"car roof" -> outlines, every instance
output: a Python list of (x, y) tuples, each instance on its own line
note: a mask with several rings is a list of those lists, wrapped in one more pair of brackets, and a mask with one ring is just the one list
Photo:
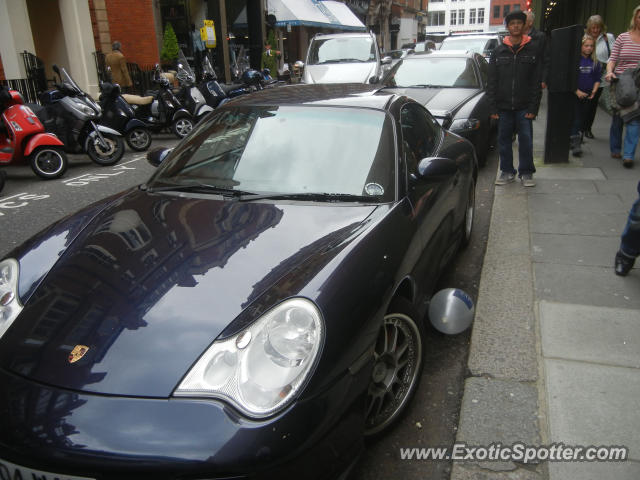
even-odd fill
[(427, 53), (423, 55), (410, 55), (405, 58), (408, 59), (427, 58), (434, 57), (438, 58), (447, 57), (459, 57), (472, 58), (475, 54), (475, 52), (468, 50), (435, 50)]
[(449, 39), (458, 39), (468, 37), (484, 39), (499, 39), (501, 36), (497, 34), (488, 34), (476, 35), (466, 34), (464, 35), (461, 34), (457, 35), (452, 35), (444, 39), (443, 42), (448, 40)]
[(391, 104), (399, 97), (392, 93), (380, 89), (380, 85), (371, 85), (354, 83), (346, 84), (301, 84), (285, 85), (272, 88), (268, 88), (252, 94), (238, 96), (226, 104), (230, 106), (258, 106), (313, 105), (368, 108), (383, 110), (388, 110)]
[(328, 34), (322, 33), (315, 34), (313, 38), (332, 38), (355, 37), (372, 37), (372, 34), (368, 32), (344, 32), (342, 33), (332, 33)]

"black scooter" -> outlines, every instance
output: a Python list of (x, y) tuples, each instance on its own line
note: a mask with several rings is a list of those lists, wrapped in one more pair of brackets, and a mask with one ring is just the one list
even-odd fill
[[(256, 90), (255, 86), (256, 82), (252, 82), (253, 86), (244, 82), (242, 83), (226, 84), (218, 82), (216, 74), (207, 57), (203, 59), (203, 80), (198, 84), (198, 88), (203, 95), (208, 105), (214, 108), (234, 97), (250, 93)], [(248, 79), (250, 74), (242, 78)], [(248, 69), (247, 71), (254, 72)]]
[(184, 138), (192, 129), (194, 124), (194, 120), (192, 116), (184, 107), (174, 93), (169, 80), (161, 71), (159, 65), (156, 65), (153, 81), (159, 86), (159, 90), (151, 92), (147, 92), (148, 96), (141, 97), (137, 95), (122, 94), (123, 99), (131, 105), (134, 110), (136, 118), (144, 122), (148, 128), (154, 131), (160, 131), (166, 128), (170, 128), (173, 133), (179, 138)]
[(131, 149), (138, 151), (144, 151), (148, 149), (152, 142), (151, 134), (146, 124), (135, 117), (135, 112), (122, 96), (120, 86), (115, 83), (101, 82), (100, 87), (101, 93), (99, 99), (100, 105), (102, 108), (102, 114), (99, 124), (113, 129), (124, 135), (125, 140)]
[(177, 78), (180, 84), (180, 90), (177, 96), (180, 101), (194, 118), (197, 123), (207, 114), (215, 109), (208, 104), (199, 87), (195, 82), (195, 75), (181, 49), (179, 52), (177, 70)]
[(75, 153), (86, 152), (95, 163), (106, 166), (115, 164), (123, 157), (125, 147), (122, 136), (118, 131), (98, 123), (101, 113), (101, 107), (86, 93), (81, 89), (65, 69), (54, 65), (53, 69), (60, 79), (55, 88), (44, 92), (39, 96), (42, 106), (35, 104), (29, 105), (44, 126), (47, 132), (55, 134), (64, 143), (66, 152)]

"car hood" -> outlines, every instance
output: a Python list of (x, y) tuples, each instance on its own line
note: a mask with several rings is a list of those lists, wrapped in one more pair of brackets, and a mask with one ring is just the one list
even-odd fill
[(401, 88), (387, 89), (402, 95), (406, 95), (414, 99), (425, 106), (434, 116), (442, 118), (449, 116), (453, 118), (458, 110), (472, 98), (480, 93), (481, 89), (465, 88), (457, 88), (447, 87), (445, 88)]
[(331, 83), (369, 83), (370, 78), (376, 74), (377, 63), (373, 62), (365, 63), (347, 63), (320, 65), (305, 65), (304, 79), (306, 83), (318, 83), (322, 84)]
[[(5, 369), (33, 380), (73, 390), (117, 395), (167, 397), (190, 367), (210, 344), (242, 312), (246, 317), (248, 307), (259, 297), (269, 296), (272, 305), (289, 296), (297, 294), (304, 285), (286, 288), (276, 283), (288, 273), (305, 265), (304, 276), (310, 281), (327, 261), (313, 261), (312, 257), (328, 254), (333, 245), (343, 244), (356, 235), (362, 222), (375, 210), (375, 206), (344, 204), (241, 202), (201, 196), (197, 198), (170, 194), (152, 194), (137, 190), (120, 198), (98, 213), (72, 240), (27, 301), (22, 312), (0, 342), (0, 365)], [(73, 351), (84, 353), (83, 357), (74, 362)]]

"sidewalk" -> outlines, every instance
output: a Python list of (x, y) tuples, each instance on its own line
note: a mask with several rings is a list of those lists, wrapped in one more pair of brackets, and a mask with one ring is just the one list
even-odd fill
[(610, 157), (608, 143), (610, 115), (599, 109), (593, 129), (595, 138), (583, 144), (583, 157), (568, 164), (549, 166), (543, 164), (544, 134), (547, 113), (545, 94), (538, 119), (534, 123), (534, 152), (537, 187), (524, 189), (519, 182), (496, 188), (490, 231), (477, 304), (468, 365), (471, 375), (465, 383), (457, 440), (473, 446), (510, 445), (519, 442), (529, 445), (628, 446), (630, 458), (625, 462), (543, 462), (537, 465), (508, 462), (454, 462), (451, 479), (585, 480), (609, 478), (620, 480), (640, 479), (640, 270), (637, 265), (626, 278), (614, 275), (613, 262), (627, 214), (637, 196), (636, 187), (640, 174), (640, 162), (630, 171)]

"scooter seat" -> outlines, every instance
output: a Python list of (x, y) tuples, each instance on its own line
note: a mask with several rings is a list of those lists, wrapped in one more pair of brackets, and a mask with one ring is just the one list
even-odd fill
[(122, 94), (122, 96), (126, 102), (130, 104), (141, 105), (147, 105), (152, 103), (155, 97), (151, 96), (146, 96), (142, 97), (137, 95), (126, 94)]

